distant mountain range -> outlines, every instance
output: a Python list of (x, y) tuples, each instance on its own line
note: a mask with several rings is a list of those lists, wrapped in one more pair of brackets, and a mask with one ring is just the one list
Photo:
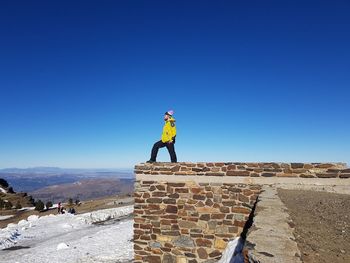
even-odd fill
[(29, 193), (53, 185), (72, 183), (88, 179), (127, 179), (134, 180), (134, 174), (132, 170), (110, 169), (67, 169), (55, 167), (35, 167), (33, 168), (28, 168), (24, 169), (20, 168), (14, 168), (0, 169), (0, 178), (3, 178), (9, 182), (17, 192), (27, 192)]
[(65, 173), (84, 174), (107, 173), (124, 173), (129, 174), (133, 172), (133, 170), (131, 169), (88, 169), (70, 168), (48, 167), (33, 167), (29, 168), (8, 168), (0, 169), (0, 173), (11, 173), (26, 174), (30, 173), (31, 174), (61, 174)]

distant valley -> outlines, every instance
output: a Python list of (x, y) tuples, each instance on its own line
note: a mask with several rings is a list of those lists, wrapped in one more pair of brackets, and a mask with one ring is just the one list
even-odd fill
[(83, 200), (94, 199), (114, 195), (127, 195), (132, 193), (133, 189), (134, 176), (132, 172), (127, 170), (112, 170), (102, 169), (98, 170), (78, 169), (64, 169), (52, 167), (40, 167), (36, 168), (23, 169), (13, 168), (0, 170), (0, 178), (4, 178), (13, 187), (16, 192), (25, 192), (32, 196), (36, 200), (40, 199), (44, 201), (52, 201), (54, 202), (65, 201), (69, 198)]
[(131, 195), (133, 191), (133, 179), (90, 179), (82, 180), (77, 182), (50, 186), (43, 188), (37, 190), (29, 193), (35, 200), (39, 199), (45, 201), (53, 201), (54, 203), (66, 201), (70, 198), (74, 200), (89, 200), (115, 195), (125, 196), (126, 195)]

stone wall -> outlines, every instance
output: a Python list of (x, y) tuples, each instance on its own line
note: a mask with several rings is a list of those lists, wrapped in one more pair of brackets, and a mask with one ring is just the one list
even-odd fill
[(164, 175), (186, 175), (209, 176), (233, 176), (256, 177), (289, 177), (312, 178), (350, 178), (350, 169), (347, 169), (346, 164), (342, 163), (251, 163), (233, 162), (231, 163), (163, 163), (145, 164), (135, 165), (135, 174), (146, 174), (155, 175), (159, 174)]
[(134, 240), (135, 262), (213, 262), (207, 260), (212, 259), (219, 260), (221, 253), (229, 240), (239, 235), (251, 211), (261, 187), (257, 185), (208, 183), (198, 184), (191, 182), (178, 183), (149, 181), (138, 181), (136, 185), (134, 215)]
[(305, 164), (295, 163), (193, 163), (157, 163), (153, 164), (142, 164), (135, 166), (136, 180), (135, 184), (134, 229), (134, 249), (135, 255), (134, 262), (156, 262), (189, 263), (204, 262), (208, 263), (217, 262), (226, 246), (228, 241), (239, 236), (250, 214), (265, 181), (273, 179), (277, 181), (285, 180), (312, 181), (328, 181), (332, 184), (336, 181), (347, 182), (350, 174), (350, 169), (346, 168), (345, 164), (319, 163)]

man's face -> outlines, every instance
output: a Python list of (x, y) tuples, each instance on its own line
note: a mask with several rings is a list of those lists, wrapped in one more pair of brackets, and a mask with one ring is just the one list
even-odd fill
[(168, 120), (169, 116), (166, 114), (165, 113), (164, 118), (165, 121)]

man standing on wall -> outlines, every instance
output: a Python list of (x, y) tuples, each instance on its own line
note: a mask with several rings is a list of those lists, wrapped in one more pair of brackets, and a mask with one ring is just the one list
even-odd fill
[(164, 118), (165, 124), (164, 124), (162, 136), (160, 141), (156, 142), (153, 146), (151, 154), (151, 159), (146, 163), (152, 163), (156, 162), (156, 160), (159, 148), (167, 147), (167, 149), (169, 153), (171, 158), (171, 162), (175, 163), (177, 162), (177, 158), (174, 147), (176, 135), (176, 129), (175, 120), (173, 116), (174, 112), (173, 110), (170, 110), (165, 113)]

